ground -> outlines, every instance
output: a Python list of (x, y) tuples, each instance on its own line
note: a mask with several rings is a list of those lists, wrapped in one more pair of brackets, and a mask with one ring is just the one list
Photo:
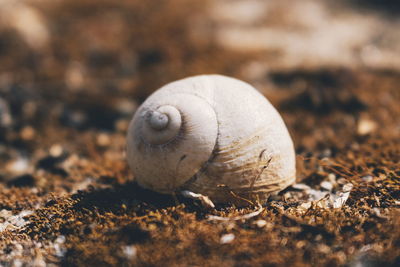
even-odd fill
[[(400, 266), (400, 88), (400, 48), (398, 44), (399, 7), (396, 1), (338, 1), (333, 6), (327, 1), (305, 0), (290, 4), (286, 1), (187, 1), (181, 0), (139, 1), (20, 1), (0, 1), (0, 265), (11, 266), (111, 266)], [(204, 73), (219, 73), (242, 79), (252, 84), (266, 96), (282, 115), (295, 144), (297, 159), (297, 183), (271, 198), (268, 202), (244, 208), (227, 205), (209, 209), (197, 201), (182, 197), (162, 195), (139, 188), (125, 160), (125, 137), (128, 124), (139, 104), (153, 91), (168, 82), (191, 75)]]

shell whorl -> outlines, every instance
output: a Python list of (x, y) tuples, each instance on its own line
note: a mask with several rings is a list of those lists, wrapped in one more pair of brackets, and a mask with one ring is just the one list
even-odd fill
[(179, 110), (174, 107), (169, 105), (165, 105), (157, 108), (156, 110), (147, 110), (144, 114), (144, 119), (142, 134), (143, 137), (146, 142), (153, 145), (158, 145), (165, 144), (174, 139), (179, 133), (181, 129), (182, 123), (182, 117)]
[(202, 98), (196, 95), (188, 93), (183, 93), (178, 90), (160, 90), (151, 95), (141, 106), (136, 113), (128, 129), (128, 149), (127, 154), (129, 163), (134, 172), (136, 181), (144, 187), (163, 193), (171, 193), (186, 182), (198, 172), (210, 158), (216, 144), (218, 132), (218, 124), (216, 115), (212, 106)]

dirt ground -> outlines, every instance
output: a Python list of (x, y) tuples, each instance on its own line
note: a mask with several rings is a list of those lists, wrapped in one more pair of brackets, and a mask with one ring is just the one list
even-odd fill
[[(339, 1), (333, 5), (327, 1), (242, 1), (160, 0), (154, 1), (70, 0), (52, 1), (44, 0), (16, 1), (0, 0), (0, 266), (354, 266), (400, 266), (400, 35), (400, 7), (395, 0)], [(233, 206), (220, 206), (210, 210), (194, 200), (157, 194), (137, 187), (125, 160), (125, 137), (128, 124), (138, 105), (153, 91), (168, 82), (191, 75), (216, 72), (242, 79), (256, 86), (282, 114), (294, 141), (297, 155), (297, 182), (259, 207), (237, 208)]]

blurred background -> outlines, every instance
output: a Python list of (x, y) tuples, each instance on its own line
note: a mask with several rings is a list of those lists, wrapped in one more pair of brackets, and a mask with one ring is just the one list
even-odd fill
[[(283, 0), (277, 1), (247, 0), (158, 0), (152, 1), (130, 0), (117, 1), (109, 0), (0, 0), (0, 159), (24, 171), (31, 165), (32, 157), (41, 158), (53, 150), (55, 156), (68, 149), (96, 157), (108, 146), (115, 147), (115, 153), (124, 149), (124, 135), (130, 119), (139, 104), (153, 91), (168, 82), (191, 75), (209, 73), (220, 73), (242, 79), (256, 86), (282, 113), (295, 140), (298, 153), (341, 149), (354, 135), (365, 135), (383, 128), (382, 134), (399, 134), (398, 109), (399, 90), (398, 86), (400, 67), (400, 3), (395, 0), (363, 0), (341, 1), (304, 0), (300, 1)], [(8, 177), (7, 171), (2, 170), (2, 177)]]

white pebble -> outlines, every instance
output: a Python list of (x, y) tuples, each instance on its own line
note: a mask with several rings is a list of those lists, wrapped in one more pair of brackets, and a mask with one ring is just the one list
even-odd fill
[(64, 257), (67, 251), (68, 250), (64, 247), (60, 246), (60, 244), (59, 243), (55, 243), (53, 247), (55, 251), (55, 255), (60, 258)]
[(122, 247), (122, 251), (126, 258), (129, 259), (133, 259), (135, 258), (137, 254), (137, 250), (135, 246), (133, 245), (129, 246), (126, 246)]
[(65, 243), (66, 239), (64, 235), (59, 235), (61, 236), (58, 236), (54, 242), (60, 244)]
[(360, 135), (366, 135), (372, 133), (377, 127), (377, 123), (371, 120), (367, 119), (361, 119), (358, 124), (357, 129), (357, 133)]
[(18, 158), (18, 159), (12, 162), (7, 165), (7, 170), (12, 173), (17, 174), (23, 173), (27, 171), (29, 167), (29, 161), (23, 158)]
[(225, 234), (221, 236), (220, 241), (221, 244), (225, 244), (230, 243), (235, 239), (235, 235), (231, 233), (229, 234)]
[(263, 220), (258, 220), (254, 223), (258, 226), (256, 227), (262, 228), (267, 225), (267, 221)]
[(367, 182), (371, 182), (373, 180), (373, 176), (369, 175), (365, 175), (367, 176), (363, 176), (362, 179), (363, 181)]
[(327, 190), (327, 191), (331, 191), (333, 188), (333, 187), (332, 183), (331, 183), (327, 181), (324, 181), (320, 183), (321, 188)]
[(336, 175), (332, 173), (331, 172), (328, 176), (329, 183), (330, 181), (332, 184), (336, 184)]
[(344, 185), (342, 190), (344, 191), (342, 192), (350, 192), (352, 190), (353, 186), (353, 184), (352, 183), (348, 183)]

